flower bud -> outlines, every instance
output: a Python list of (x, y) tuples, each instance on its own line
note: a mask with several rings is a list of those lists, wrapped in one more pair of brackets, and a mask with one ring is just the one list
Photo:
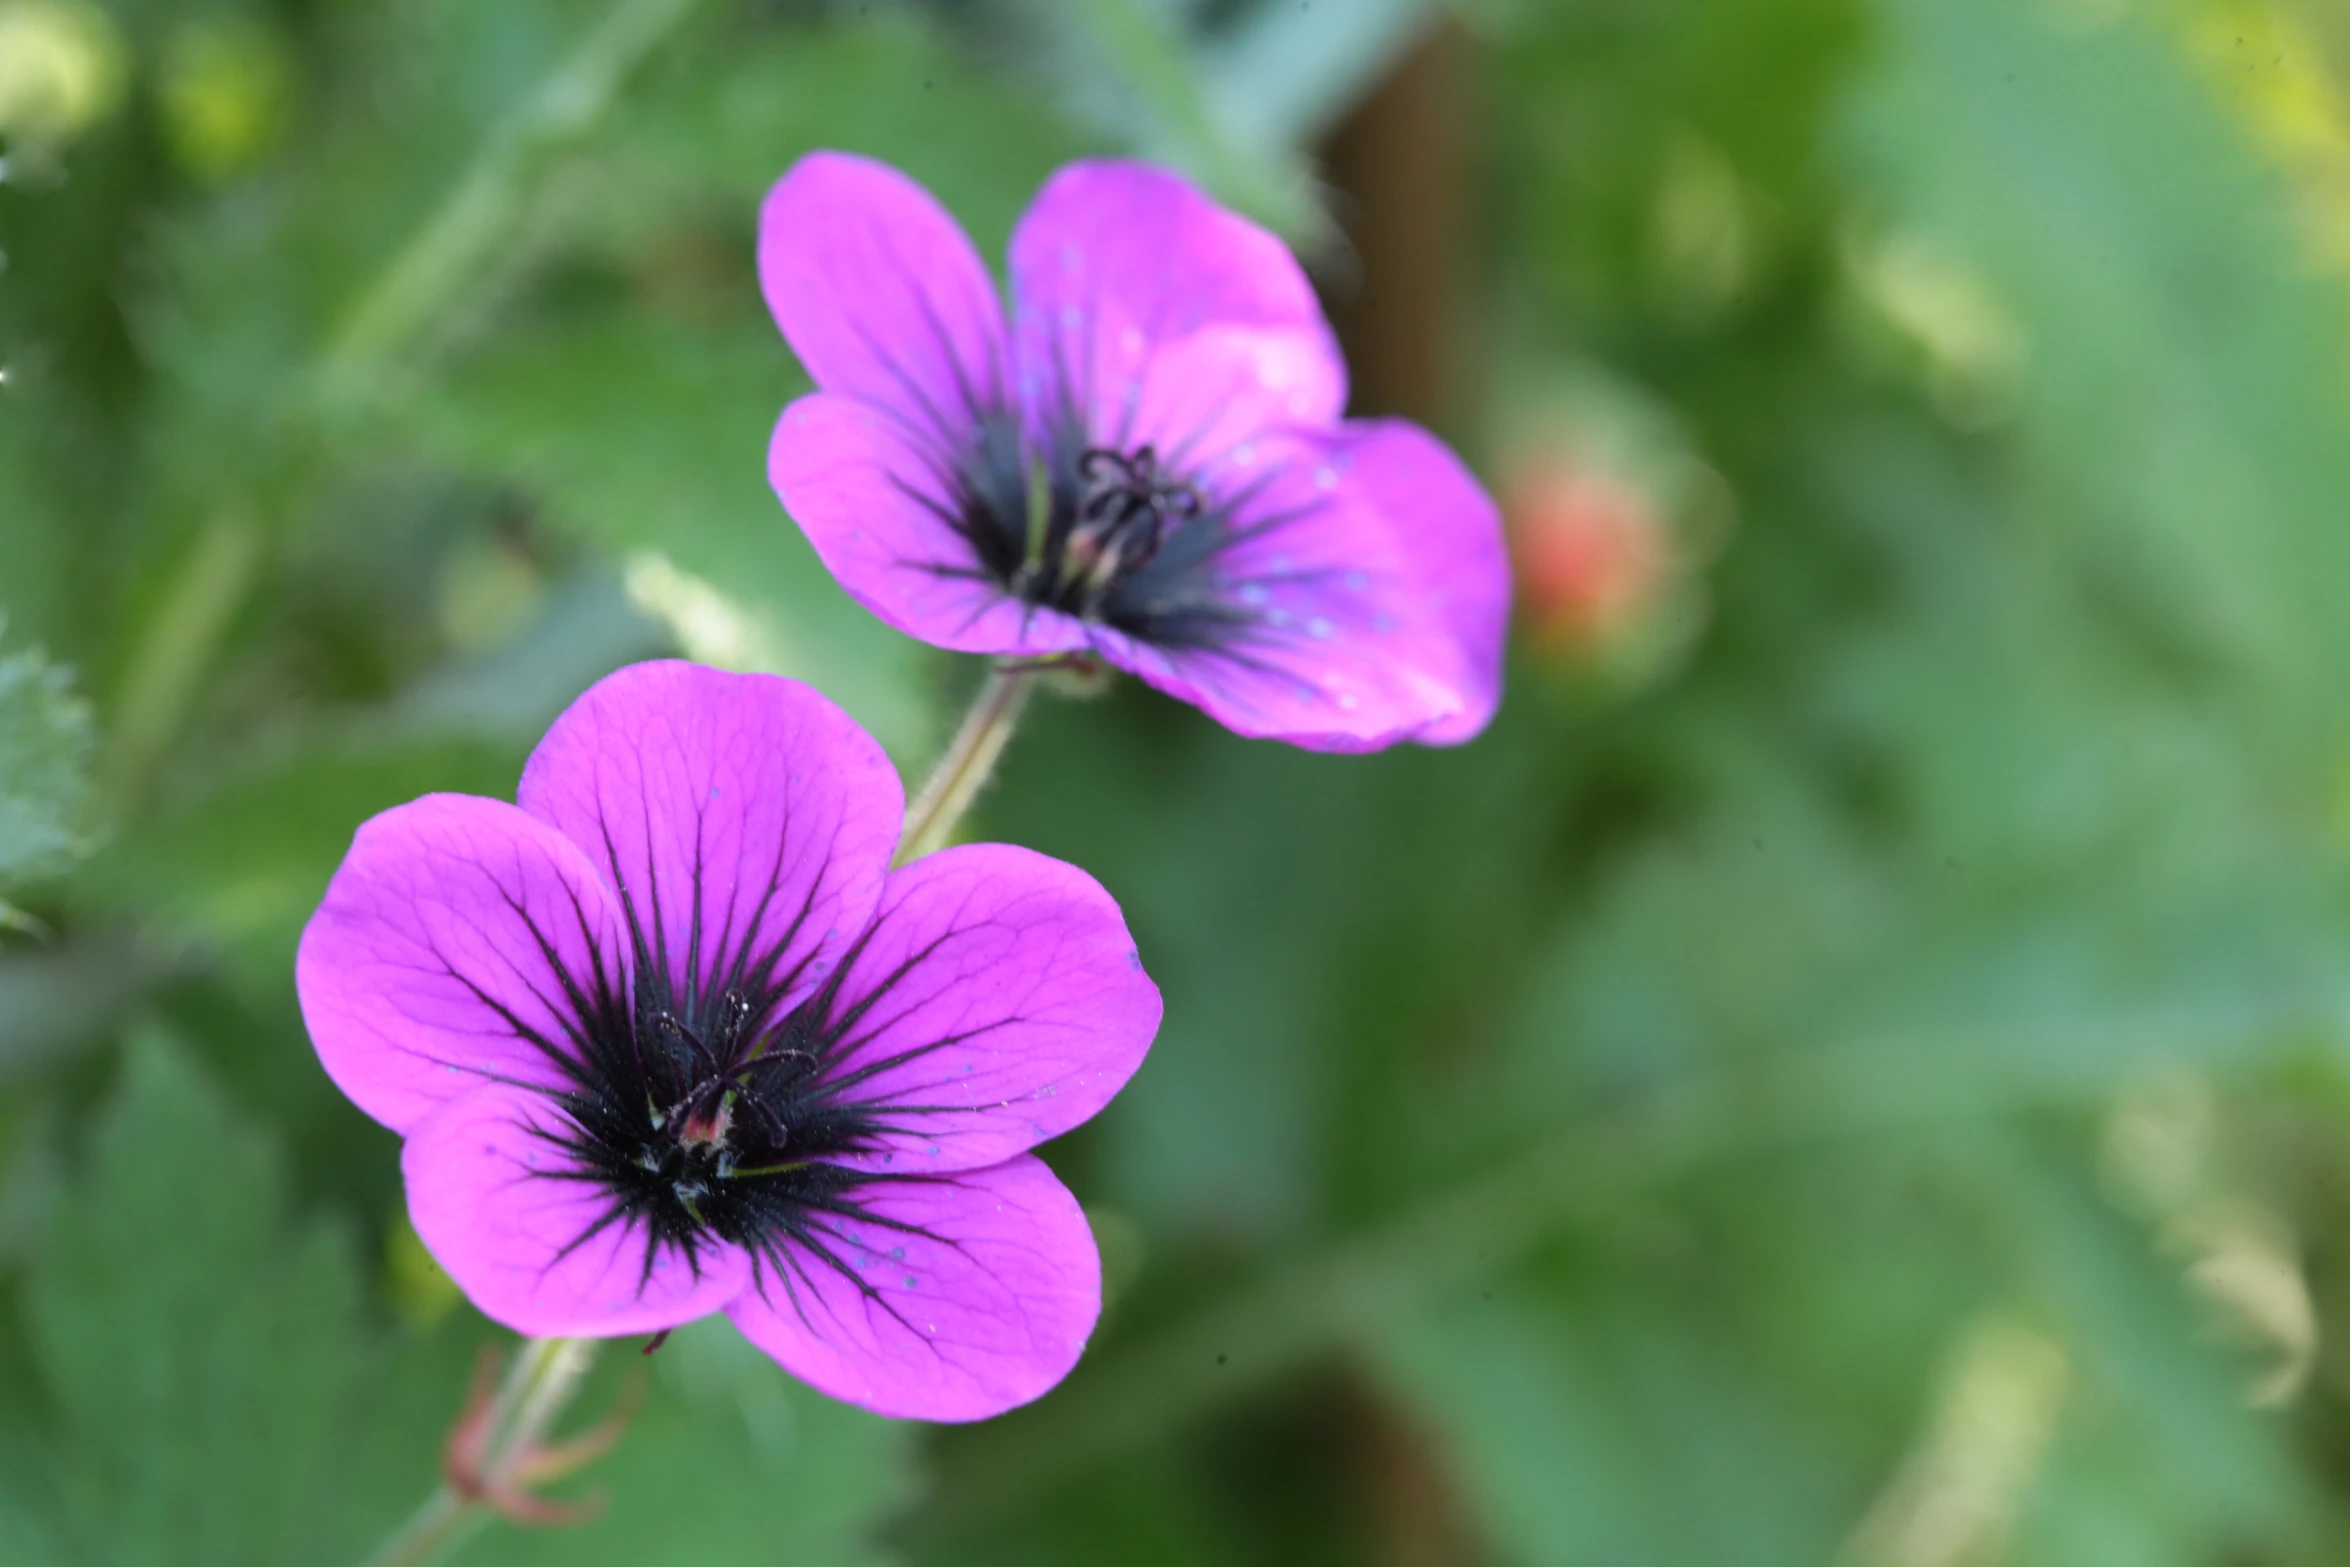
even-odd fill
[(1535, 644), (1552, 650), (1591, 651), (1613, 643), (1638, 627), (1655, 604), (1666, 578), (1670, 549), (1666, 522), (1648, 492), (1625, 478), (1551, 451), (1520, 460), (1502, 484), (1503, 511), (1515, 568), (1520, 623)]

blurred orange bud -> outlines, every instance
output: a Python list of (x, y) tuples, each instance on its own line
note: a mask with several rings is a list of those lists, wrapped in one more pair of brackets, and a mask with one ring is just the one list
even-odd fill
[(1561, 649), (1590, 649), (1613, 641), (1639, 624), (1663, 588), (1670, 559), (1669, 532), (1658, 505), (1644, 489), (1619, 476), (1553, 453), (1521, 459), (1504, 477), (1501, 500), (1515, 568), (1519, 623), (1536, 644)]

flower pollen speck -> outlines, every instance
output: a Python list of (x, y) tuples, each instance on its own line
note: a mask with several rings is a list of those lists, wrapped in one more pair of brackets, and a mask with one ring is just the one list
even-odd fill
[(940, 1420), (980, 1419), (1041, 1395), (1073, 1366), (1099, 1313), (1099, 1257), (1077, 1202), (1028, 1149), (1092, 1117), (1137, 1069), (1157, 1029), (1161, 1005), (1112, 898), (1078, 868), (1008, 845), (959, 846), (889, 871), (904, 806), (897, 775), (876, 743), (819, 693), (793, 681), (656, 661), (608, 676), (559, 718), (527, 763), (516, 803), (444, 793), (394, 808), (364, 824), (303, 936), (296, 973), (303, 1011), (323, 1066), (360, 1108), (401, 1135), (410, 1214), (425, 1245), (482, 1312), (518, 1331), (541, 1336), (652, 1333), (722, 1309), (749, 1339), (819, 1390), (886, 1414)]
[(1454, 744), (1481, 732), (1498, 702), (1510, 580), (1495, 505), (1455, 456), (1425, 431), (1399, 420), (1344, 421), (1345, 368), (1308, 281), (1283, 243), (1167, 171), (1131, 162), (1076, 162), (1046, 183), (1012, 237), (1010, 319), (970, 241), (934, 198), (900, 173), (862, 157), (820, 152), (798, 162), (767, 196), (759, 261), (770, 310), (820, 390), (786, 409), (770, 446), (770, 477), (785, 506), (849, 594), (898, 630), (953, 650), (1023, 658), (1087, 653), (1129, 671), (1238, 732), (1324, 750), (1363, 751), (1402, 741)]

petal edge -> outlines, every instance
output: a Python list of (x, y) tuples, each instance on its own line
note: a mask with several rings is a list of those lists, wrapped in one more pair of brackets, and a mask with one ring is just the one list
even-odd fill
[(864, 1217), (830, 1217), (818, 1251), (787, 1241), (759, 1261), (753, 1285), (725, 1309), (748, 1338), (796, 1376), (832, 1396), (888, 1416), (955, 1422), (987, 1418), (1038, 1398), (1063, 1379), (1081, 1353), (1100, 1312), (1100, 1258), (1077, 1201), (1038, 1158), (1022, 1154), (999, 1165), (932, 1178), (875, 1180), (864, 1185)]

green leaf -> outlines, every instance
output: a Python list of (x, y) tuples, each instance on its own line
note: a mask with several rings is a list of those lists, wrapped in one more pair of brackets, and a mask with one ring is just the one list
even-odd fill
[(1848, 158), (1887, 215), (1980, 271), (2030, 347), (2016, 431), (2034, 514), (2062, 525), (2108, 600), (2152, 623), (2157, 656), (2223, 667), (2246, 681), (2269, 741), (2289, 756), (2317, 751), (2332, 765), (2344, 725), (2339, 676), (2350, 664), (2350, 631), (2334, 588), (2350, 570), (2350, 534), (2340, 526), (2340, 497), (2350, 489), (2350, 431), (2339, 368), (2350, 348), (2350, 317), (2333, 282), (2299, 259), (2282, 182), (2160, 26), (2141, 10), (2094, 29), (2060, 30), (2027, 0), (1894, 0), (1885, 10), (1878, 60), (1849, 128)]
[[(87, 1170), (55, 1208), (26, 1286), (32, 1350), (53, 1422), (0, 1406), (0, 1560), (78, 1566), (202, 1567), (358, 1559), (429, 1492), (487, 1325), (466, 1312), (431, 1333), (378, 1337), (361, 1322), (351, 1248), (337, 1227), (287, 1219), (284, 1172), (273, 1149), (245, 1126), (178, 1045), (150, 1034), (131, 1048), (120, 1089), (94, 1131)], [(909, 1496), (913, 1430), (810, 1393), (716, 1318), (682, 1328), (655, 1363), (652, 1392), (614, 1455), (571, 1489), (604, 1491), (610, 1504), (595, 1523), (553, 1533), (493, 1527), (467, 1560), (593, 1567), (663, 1559), (684, 1532), (716, 1560), (847, 1566), (874, 1561), (872, 1531)], [(559, 1432), (587, 1427), (647, 1368), (627, 1342), (611, 1346)]]
[(81, 828), (89, 789), (89, 765), (94, 742), (94, 722), (89, 705), (74, 691), (71, 671), (53, 664), (36, 648), (0, 657), (0, 886), (55, 873), (65, 867), (86, 845)]
[(1604, 1567), (1617, 1562), (1714, 1567), (1832, 1559), (1838, 1522), (1820, 1435), (1796, 1408), (1773, 1401), (1740, 1358), (1724, 1353), (1719, 1326), (1651, 1300), (1620, 1298), (1573, 1304), (1521, 1294), (1495, 1301), (1490, 1294), (1391, 1334), (1377, 1349), (1389, 1382), (1444, 1434), (1453, 1472), (1506, 1560), (1532, 1567)]
[(81, 1562), (142, 1562), (164, 1566), (309, 1561), (303, 1533), (351, 1371), (356, 1292), (349, 1246), (340, 1231), (318, 1225), (282, 1232), (282, 1174), (270, 1149), (236, 1120), (211, 1086), (172, 1044), (148, 1036), (130, 1051), (120, 1092), (96, 1129), (86, 1176), (57, 1208), (26, 1287), (31, 1340), (58, 1423), (48, 1456), (54, 1529)]

